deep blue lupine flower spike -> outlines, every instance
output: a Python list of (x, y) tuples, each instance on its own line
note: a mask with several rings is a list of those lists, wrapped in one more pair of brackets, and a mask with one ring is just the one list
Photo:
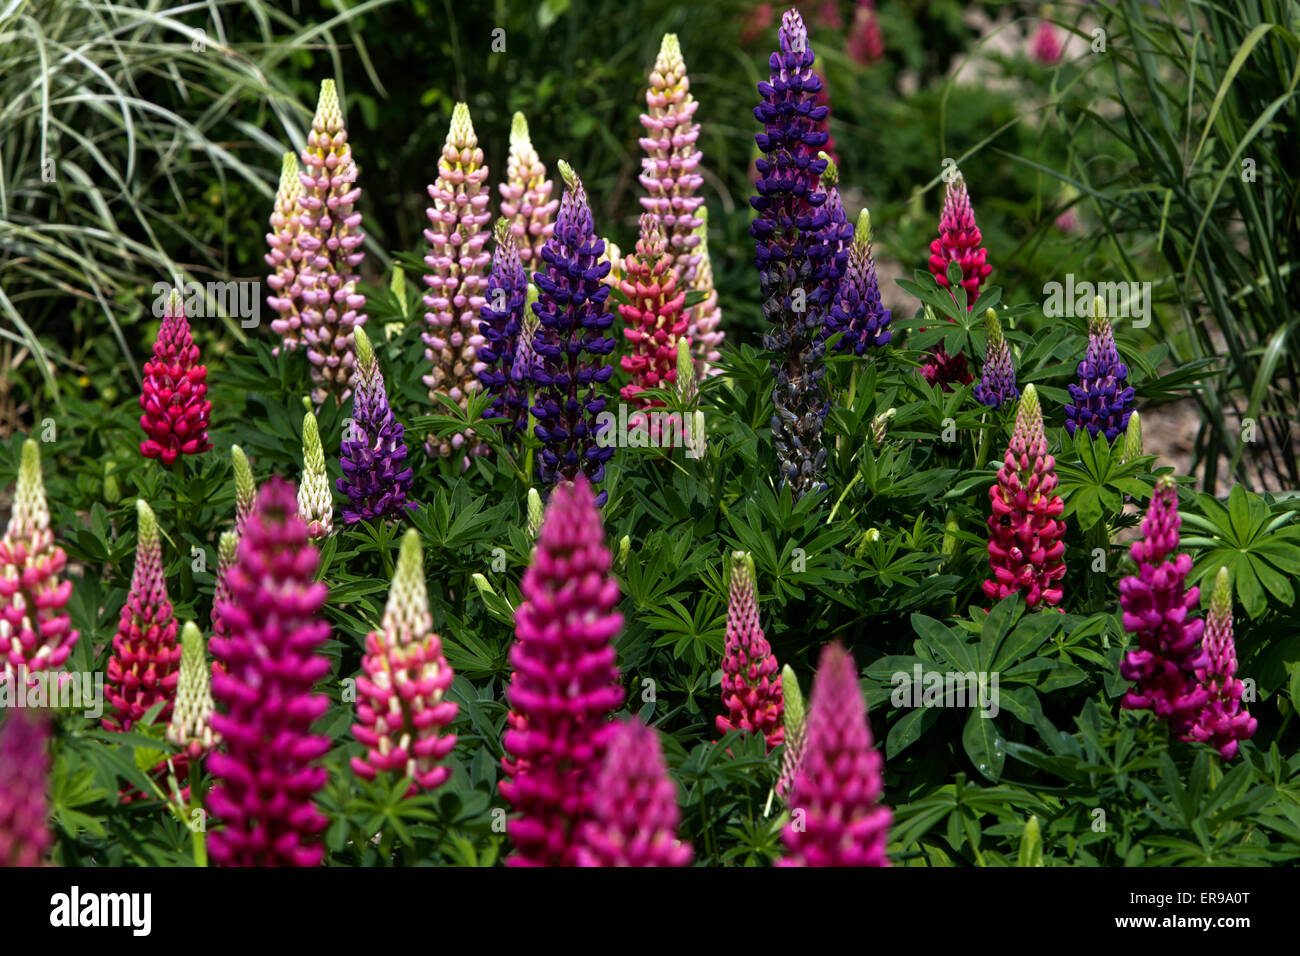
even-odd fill
[(486, 289), (485, 303), (480, 310), (481, 321), (479, 329), (486, 343), (478, 348), (477, 357), (484, 366), (478, 373), (485, 389), (494, 395), (494, 400), (485, 412), (485, 418), (505, 417), (510, 419), (512, 433), (522, 432), (527, 423), (527, 389), (511, 375), (515, 367), (520, 334), (523, 327), (528, 293), (528, 280), (508, 220), (500, 219), (495, 228), (496, 247)]
[(1009, 346), (1002, 332), (996, 311), (990, 307), (986, 312), (986, 324), (987, 334), (986, 357), (980, 382), (975, 385), (974, 394), (977, 400), (988, 407), (996, 409), (1006, 404), (1015, 402), (1019, 397), (1014, 368)]
[(837, 345), (837, 351), (851, 351), (861, 357), (869, 347), (879, 347), (888, 343), (892, 336), (888, 326), (892, 318), (891, 312), (883, 307), (871, 250), (870, 216), (864, 208), (859, 215), (848, 254), (846, 270), (837, 295), (833, 298), (826, 320), (827, 336), (836, 332), (843, 333)]
[(405, 463), (408, 451), (404, 438), (404, 426), (397, 421), (388, 401), (385, 384), (374, 351), (363, 329), (359, 325), (356, 329), (357, 373), (353, 397), (352, 424), (345, 430), (340, 463), (343, 475), (335, 485), (348, 499), (341, 512), (346, 523), (399, 517), (416, 505), (407, 499), (414, 472)]
[(1068, 385), (1071, 401), (1065, 409), (1067, 431), (1073, 436), (1079, 426), (1086, 427), (1093, 438), (1103, 432), (1108, 442), (1113, 444), (1118, 436), (1126, 430), (1132, 411), (1135, 389), (1127, 385), (1128, 369), (1119, 357), (1112, 330), (1106, 318), (1102, 299), (1096, 298), (1089, 328), (1089, 340), (1085, 357), (1078, 366), (1079, 385)]
[[(597, 394), (597, 386), (609, 381), (615, 368), (604, 360), (615, 349), (616, 339), (610, 334), (615, 316), (605, 308), (611, 287), (602, 281), (611, 268), (609, 262), (600, 262), (606, 244), (597, 236), (583, 185), (571, 167), (562, 161), (558, 164), (566, 185), (552, 234), (541, 249), (541, 270), (533, 274), (539, 297), (532, 307), (539, 323), (532, 345), (538, 361), (530, 375), (536, 387), (531, 411), (537, 420), (534, 432), (543, 445), (539, 451), (539, 475), (548, 484), (574, 479), (581, 471), (593, 485), (604, 479), (605, 464), (615, 451), (613, 446), (602, 447), (596, 441), (596, 421), (607, 400)], [(602, 506), (609, 495), (603, 491), (597, 496), (597, 504)]]

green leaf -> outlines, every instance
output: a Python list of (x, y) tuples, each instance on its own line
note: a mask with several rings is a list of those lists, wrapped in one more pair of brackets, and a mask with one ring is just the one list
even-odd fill
[(968, 756), (981, 775), (996, 783), (1000, 778), (1004, 767), (1005, 759), (1004, 739), (998, 730), (994, 719), (981, 716), (979, 710), (972, 710), (968, 717), (962, 737), (963, 746)]

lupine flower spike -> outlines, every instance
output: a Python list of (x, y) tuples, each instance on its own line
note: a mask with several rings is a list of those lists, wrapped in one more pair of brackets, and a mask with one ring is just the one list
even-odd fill
[(1210, 698), (1210, 690), (1199, 681), (1198, 673), (1216, 672), (1226, 663), (1221, 654), (1215, 661), (1201, 644), (1205, 621), (1188, 617), (1199, 601), (1199, 588), (1185, 589), (1185, 580), (1193, 565), (1191, 555), (1178, 553), (1180, 521), (1174, 480), (1167, 475), (1158, 480), (1141, 527), (1143, 538), (1131, 544), (1130, 555), (1137, 566), (1137, 573), (1121, 579), (1119, 586), (1124, 629), (1136, 637), (1136, 646), (1128, 652), (1120, 666), (1121, 676), (1135, 684), (1122, 699), (1124, 709), (1148, 709), (1168, 722), (1172, 731), (1180, 737), (1188, 735)]
[(721, 733), (740, 729), (764, 735), (769, 751), (782, 743), (784, 737), (782, 679), (777, 661), (760, 625), (755, 594), (755, 583), (752, 557), (747, 552), (732, 552), (726, 643), (722, 664), (722, 697), (727, 713), (716, 718), (716, 728)]
[(304, 415), (303, 428), (303, 472), (297, 495), (298, 513), (306, 523), (308, 536), (312, 540), (318, 540), (328, 537), (333, 531), (333, 503), (318, 426), (315, 415), (309, 411)]
[(871, 232), (869, 211), (863, 208), (859, 215), (848, 254), (846, 271), (837, 293), (833, 298), (826, 325), (827, 335), (843, 332), (837, 346), (838, 351), (851, 351), (860, 357), (869, 348), (880, 347), (890, 342), (892, 335), (888, 328), (892, 315), (890, 310), (884, 308), (881, 298), (871, 250)]
[(1125, 434), (1122, 450), (1121, 461), (1128, 462), (1144, 455), (1143, 447), (1140, 414), (1135, 410), (1130, 415)]
[(522, 581), (523, 602), (516, 611), (516, 641), (509, 654), (513, 671), (507, 697), (511, 709), (503, 741), (505, 778), (498, 787), (502, 796), (519, 814), (507, 827), (516, 852), (506, 861), (513, 865), (574, 865), (582, 825), (592, 819), (600, 769), (614, 725), (608, 722), (610, 713), (624, 701), (613, 642), (624, 621), (616, 608), (620, 597), (595, 500), (586, 479), (580, 473), (575, 483), (559, 484), (553, 491), (530, 566)]
[(212, 750), (220, 739), (213, 729), (211, 721), (215, 706), (211, 691), (211, 678), (205, 652), (204, 639), (194, 622), (186, 622), (181, 632), (182, 658), (174, 708), (166, 732), (166, 740), (181, 748), (189, 759), (193, 760)]
[(884, 45), (882, 33), (876, 13), (874, 0), (857, 0), (856, 6), (846, 46), (848, 54), (858, 64), (864, 66), (882, 59), (884, 55)]
[(55, 543), (42, 474), (39, 444), (28, 438), (23, 445), (20, 468), (6, 533), (0, 540), (0, 671), (7, 682), (16, 675), (24, 681), (26, 673), (62, 667), (80, 635), (71, 626), (71, 616), (64, 611), (72, 593), (72, 581), (59, 579), (67, 562), (65, 551)]
[(640, 221), (641, 231), (635, 253), (624, 259), (624, 278), (619, 287), (629, 303), (618, 305), (618, 311), (624, 322), (624, 334), (629, 343), (628, 353), (621, 357), (621, 366), (632, 380), (619, 391), (622, 397), (643, 409), (659, 403), (638, 396), (648, 388), (669, 388), (676, 380), (678, 340), (686, 335), (687, 319), (682, 310), (686, 293), (680, 288), (672, 257), (666, 254), (665, 240), (658, 221), (649, 214), (642, 214)]
[(302, 341), (312, 366), (313, 402), (318, 406), (332, 393), (340, 403), (348, 397), (356, 358), (353, 353), (353, 330), (365, 324), (365, 296), (357, 289), (358, 267), (363, 258), (361, 225), (362, 215), (356, 208), (361, 191), (356, 185), (357, 172), (333, 79), (322, 81), (318, 105), (302, 156), (299, 247), (304, 253), (300, 275), (302, 287)]
[(677, 800), (677, 787), (667, 773), (656, 731), (633, 718), (619, 723), (612, 734), (597, 781), (590, 819), (583, 826), (576, 855), (577, 865), (587, 867), (678, 867), (688, 865), (692, 856), (691, 846), (678, 840), (676, 831), (680, 816)]
[(328, 593), (324, 584), (314, 580), (320, 555), (308, 541), (306, 523), (297, 515), (294, 488), (274, 477), (260, 491), (255, 508), (239, 543), (237, 561), (229, 574), (230, 599), (221, 609), (231, 637), (212, 639), (213, 652), (227, 664), (228, 672), (214, 674), (211, 693), (227, 710), (212, 716), (212, 729), (223, 738), (222, 748), (208, 757), (208, 768), (219, 782), (209, 795), (208, 808), (225, 826), (207, 837), (213, 861), (225, 865), (268, 866), (317, 866), (324, 852), (315, 839), (329, 821), (314, 808), (311, 797), (325, 784), (328, 772), (315, 761), (330, 749), (330, 738), (311, 734), (311, 726), (329, 708), (329, 698), (312, 692), (313, 685), (331, 670), (330, 660), (317, 652), (329, 636), (329, 625), (318, 616)]
[(177, 642), (178, 627), (167, 593), (161, 558), (161, 547), (155, 514), (144, 500), (137, 499), (137, 544), (135, 565), (129, 594), (120, 614), (119, 626), (113, 641), (113, 652), (107, 664), (107, 695), (113, 711), (102, 720), (107, 730), (129, 731), (155, 703), (164, 703), (155, 721), (164, 726), (171, 717), (175, 689), (179, 680), (182, 649)]
[(1243, 682), (1235, 677), (1237, 663), (1233, 630), (1232, 595), (1228, 569), (1222, 566), (1217, 572), (1213, 594), (1203, 633), (1203, 648), (1208, 660), (1206, 665), (1197, 671), (1197, 677), (1210, 696), (1188, 735), (1189, 740), (1207, 742), (1217, 748), (1224, 759), (1231, 759), (1238, 751), (1240, 741), (1253, 737), (1258, 721), (1242, 708)]
[(788, 799), (792, 819), (781, 834), (789, 855), (777, 862), (778, 866), (889, 866), (885, 845), (893, 813), (879, 802), (883, 790), (881, 757), (875, 748), (853, 658), (837, 640), (824, 648), (815, 678), (808, 716), (804, 756)]
[(237, 532), (241, 532), (251, 513), (255, 500), (256, 488), (250, 464), (241, 447), (237, 445), (231, 445), (232, 466), (236, 493), (236, 518), (235, 527)]
[(530, 140), (527, 121), (522, 113), (516, 111), (512, 121), (507, 169), (507, 181), (498, 185), (501, 196), (501, 215), (509, 220), (509, 228), (516, 241), (519, 259), (525, 267), (537, 265), (541, 247), (552, 234), (554, 227), (552, 220), (559, 204), (558, 199), (552, 199), (553, 183), (546, 176), (546, 170)]
[(688, 327), (686, 337), (692, 344), (699, 375), (716, 375), (721, 371), (715, 366), (721, 357), (720, 348), (725, 335), (721, 327), (721, 311), (718, 305), (718, 296), (715, 288), (707, 235), (707, 207), (701, 206), (698, 211), (700, 224), (696, 231), (700, 241), (695, 248), (698, 258), (693, 279), (687, 284), (689, 291), (702, 293), (703, 299), (688, 311)]
[[(227, 530), (220, 535), (218, 549), (218, 568), (214, 591), (211, 618), (214, 636), (229, 637), (229, 630), (221, 614), (221, 608), (230, 600), (229, 571), (235, 562), (240, 536), (235, 530)], [(220, 661), (214, 651), (214, 659)]]
[(639, 142), (645, 153), (640, 180), (648, 195), (640, 199), (641, 206), (654, 218), (663, 237), (667, 253), (683, 287), (688, 287), (694, 279), (700, 259), (698, 230), (703, 221), (695, 215), (703, 203), (703, 197), (695, 195), (703, 181), (698, 169), (702, 154), (697, 147), (700, 125), (692, 120), (699, 104), (692, 95), (677, 35), (669, 33), (663, 36), (660, 50), (650, 73), (646, 96), (647, 111), (639, 118), (647, 133)]
[(527, 496), (527, 529), (529, 538), (535, 541), (539, 536), (544, 516), (544, 511), (541, 497), (535, 488), (529, 488)]
[[(540, 270), (533, 275), (538, 288), (538, 301), (532, 306), (540, 324), (532, 343), (539, 362), (532, 373), (536, 387), (531, 411), (537, 420), (534, 433), (543, 444), (539, 452), (539, 475), (546, 484), (575, 479), (581, 472), (594, 485), (604, 479), (605, 463), (613, 454), (614, 446), (601, 447), (596, 440), (596, 418), (605, 407), (606, 399), (597, 395), (597, 386), (608, 382), (615, 369), (604, 360), (615, 349), (615, 339), (608, 335), (615, 317), (606, 309), (610, 287), (602, 282), (610, 266), (600, 261), (605, 242), (597, 237), (584, 188), (578, 176), (563, 159), (558, 165), (566, 185), (552, 238), (542, 247)], [(597, 506), (604, 504), (608, 492), (597, 495)]]
[(182, 455), (200, 454), (212, 448), (207, 435), (212, 404), (205, 397), (207, 367), (199, 362), (199, 351), (193, 340), (189, 324), (185, 317), (180, 293), (173, 289), (167, 304), (151, 360), (145, 363), (142, 394), (139, 400), (141, 411), (140, 424), (147, 437), (140, 445), (141, 454), (147, 458), (157, 458), (168, 468)]
[(783, 798), (787, 798), (803, 759), (807, 741), (805, 704), (795, 673), (788, 664), (782, 667), (782, 684), (784, 707), (784, 751), (779, 779), (775, 789), (777, 794)]
[(1058, 606), (1063, 594), (1060, 583), (1066, 571), (1063, 559), (1065, 523), (1059, 518), (1064, 509), (1063, 499), (1054, 493), (1058, 483), (1053, 455), (1049, 454), (1040, 405), (1033, 385), (1027, 385), (1020, 401), (1012, 436), (997, 482), (989, 488), (992, 512), (987, 522), (989, 533), (989, 566), (994, 576), (983, 583), (984, 594), (996, 602), (1014, 593), (1023, 593), (1028, 608)]
[(272, 271), (266, 282), (273, 293), (267, 297), (267, 303), (278, 315), (271, 323), (272, 330), (281, 337), (282, 345), (273, 348), (273, 354), (278, 354), (282, 346), (288, 352), (301, 345), (302, 286), (300, 272), (304, 252), (298, 244), (301, 221), (298, 202), (303, 190), (297, 157), (293, 152), (286, 152), (283, 158), (281, 177), (270, 221), (271, 229), (266, 238), (270, 251), (263, 257)]
[(353, 728), (354, 737), (367, 749), (365, 756), (350, 761), (356, 775), (373, 780), (380, 772), (413, 779), (410, 793), (438, 788), (450, 775), (450, 769), (439, 762), (454, 748), (456, 737), (445, 732), (456, 716), (457, 704), (444, 698), (454, 676), (443, 655), (439, 636), (434, 632), (425, 578), (422, 547), (418, 532), (411, 528), (405, 534), (380, 629), (369, 633), (362, 662), (363, 674), (357, 678), (357, 723)]
[(54, 842), (48, 826), (49, 810), (46, 793), (48, 784), (49, 758), (46, 750), (49, 733), (49, 718), (43, 712), (14, 707), (0, 724), (0, 867), (38, 867)]
[[(487, 283), (485, 301), (480, 310), (479, 331), (484, 341), (477, 353), (482, 366), (479, 375), (481, 383), (495, 398), (485, 413), (485, 417), (504, 417), (509, 419), (508, 434), (513, 437), (520, 435), (527, 426), (528, 399), (526, 371), (531, 367), (530, 359), (525, 357), (516, 377), (516, 362), (524, 330), (529, 284), (514, 237), (506, 220), (500, 219), (495, 228), (496, 247)], [(531, 340), (527, 346), (531, 355)]]
[(1068, 385), (1071, 398), (1065, 409), (1067, 431), (1073, 436), (1079, 427), (1085, 427), (1093, 439), (1102, 432), (1111, 445), (1127, 427), (1135, 394), (1134, 387), (1127, 385), (1128, 368), (1120, 359), (1110, 324), (1105, 315), (1103, 300), (1099, 297), (1094, 299), (1093, 313), (1089, 326), (1089, 337), (1085, 359), (1078, 364), (1079, 385)]
[(682, 336), (677, 341), (676, 380), (676, 392), (679, 402), (686, 408), (691, 408), (695, 405), (698, 398), (698, 385), (695, 366), (691, 353), (691, 344), (686, 336)]
[(783, 14), (779, 50), (770, 56), (771, 77), (757, 85), (762, 99), (753, 112), (765, 129), (755, 137), (762, 155), (756, 162), (758, 195), (750, 199), (758, 214), (749, 230), (756, 241), (756, 260), (760, 276), (764, 315), (769, 327), (763, 338), (764, 348), (778, 355), (771, 368), (775, 382), (772, 427), (782, 483), (791, 486), (797, 498), (811, 490), (823, 488), (826, 453), (822, 438), (824, 419), (830, 407), (825, 397), (822, 329), (831, 297), (826, 294), (836, 252), (823, 236), (831, 217), (825, 208), (828, 194), (819, 181), (827, 162), (816, 155), (827, 144), (827, 134), (818, 129), (830, 110), (815, 103), (822, 84), (812, 68), (815, 59), (801, 15), (793, 9)]
[(986, 311), (986, 327), (987, 333), (986, 356), (980, 382), (974, 388), (975, 399), (990, 408), (995, 409), (1018, 399), (1019, 395), (1009, 346), (1003, 334), (996, 311), (991, 308)]
[[(987, 251), (981, 246), (982, 236), (977, 225), (967, 188), (961, 174), (957, 173), (947, 185), (938, 238), (931, 243), (929, 267), (940, 287), (949, 288), (948, 265), (955, 262), (961, 267), (961, 284), (966, 294), (968, 310), (973, 309), (982, 285), (991, 272), (991, 265), (987, 263)], [(931, 385), (938, 385), (950, 392), (954, 384), (968, 384), (974, 380), (967, 367), (966, 356), (960, 353), (951, 356), (939, 345), (932, 348), (930, 358), (922, 368), (923, 375)]]
[(359, 329), (357, 335), (358, 371), (351, 426), (342, 443), (341, 460), (342, 477), (337, 480), (337, 489), (349, 499), (341, 512), (346, 523), (399, 518), (416, 504), (407, 500), (414, 472), (406, 463), (408, 449), (404, 439), (404, 426), (397, 421), (388, 400), (385, 383), (374, 350), (365, 332)]
[[(438, 178), (427, 189), (433, 205), (425, 210), (431, 226), (423, 232), (431, 248), (424, 260), (430, 271), (423, 278), (430, 291), (424, 298), (428, 328), (423, 337), (432, 371), (423, 378), (431, 399), (439, 393), (449, 396), (464, 408), (470, 395), (478, 390), (481, 365), (476, 353), (483, 340), (479, 330), (490, 259), (487, 251), (490, 191), (486, 181), (489, 174), (466, 104), (457, 103), (438, 165)], [(445, 457), (462, 448), (468, 436), (459, 433), (438, 441), (430, 439), (429, 452)], [(476, 445), (471, 451), (479, 454), (485, 449)]]

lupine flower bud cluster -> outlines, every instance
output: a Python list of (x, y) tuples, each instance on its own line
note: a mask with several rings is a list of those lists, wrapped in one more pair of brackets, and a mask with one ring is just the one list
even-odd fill
[(848, 251), (846, 271), (832, 302), (826, 321), (826, 335), (843, 332), (837, 346), (837, 351), (851, 351), (860, 357), (869, 348), (882, 346), (890, 342), (892, 335), (888, 328), (893, 314), (883, 307), (871, 250), (871, 233), (869, 211), (862, 209)]
[(186, 757), (192, 760), (213, 749), (220, 739), (212, 727), (212, 716), (216, 707), (211, 692), (211, 677), (206, 658), (203, 638), (194, 622), (187, 622), (181, 630), (182, 659), (174, 706), (166, 732), (166, 740), (181, 748)]
[(357, 167), (353, 158), (334, 81), (322, 80), (318, 105), (302, 156), (299, 247), (304, 253), (300, 274), (302, 289), (301, 337), (312, 367), (313, 401), (319, 406), (330, 393), (341, 403), (349, 393), (354, 369), (353, 330), (365, 323), (365, 296), (357, 290), (357, 269), (364, 256), (361, 246), (365, 236), (359, 230), (362, 217), (356, 206), (362, 192), (356, 185)]
[(434, 789), (445, 782), (451, 771), (439, 762), (454, 748), (456, 737), (445, 732), (455, 717), (458, 706), (445, 698), (454, 676), (443, 655), (440, 637), (433, 631), (419, 534), (413, 528), (405, 533), (380, 629), (368, 633), (362, 665), (363, 675), (357, 678), (357, 723), (353, 728), (354, 737), (367, 749), (365, 756), (351, 760), (353, 771), (366, 780), (383, 773), (412, 778), (411, 792)]
[(991, 308), (986, 311), (986, 327), (987, 333), (986, 358), (980, 381), (974, 388), (974, 396), (982, 404), (995, 409), (1016, 400), (1019, 396), (1010, 348), (1002, 332), (1001, 325), (995, 310)]
[(788, 796), (803, 759), (807, 741), (805, 704), (795, 673), (788, 664), (783, 666), (781, 676), (784, 707), (783, 723), (784, 729), (784, 751), (779, 778), (775, 788), (777, 794), (783, 798)]
[(141, 454), (147, 458), (156, 458), (169, 467), (182, 455), (196, 454), (212, 449), (207, 433), (212, 403), (205, 399), (207, 367), (199, 362), (199, 351), (193, 340), (179, 291), (173, 290), (169, 298), (151, 360), (145, 363), (142, 393), (139, 402), (142, 411), (140, 424), (147, 437), (140, 445)]
[(770, 751), (784, 740), (782, 679), (777, 661), (760, 625), (755, 594), (753, 563), (749, 553), (736, 551), (732, 555), (726, 642), (722, 665), (722, 697), (727, 713), (716, 718), (716, 727), (721, 734), (736, 729), (763, 734)]
[[(267, 303), (278, 315), (271, 323), (272, 330), (281, 337), (283, 349), (290, 351), (301, 345), (302, 286), (300, 272), (304, 253), (297, 240), (302, 227), (299, 200), (303, 191), (297, 158), (293, 152), (286, 152), (283, 158), (282, 171), (270, 221), (271, 231), (265, 236), (270, 251), (263, 257), (272, 271), (266, 280), (273, 293), (267, 297)], [(272, 354), (278, 354), (282, 346), (276, 346)]]
[(630, 348), (621, 359), (621, 366), (632, 380), (620, 390), (622, 396), (643, 409), (654, 403), (637, 396), (647, 388), (665, 388), (676, 382), (678, 340), (686, 335), (687, 319), (683, 311), (685, 292), (678, 286), (678, 274), (666, 249), (665, 238), (656, 219), (647, 213), (640, 218), (641, 233), (634, 253), (624, 259), (624, 277), (619, 288), (629, 303), (618, 305), (618, 311), (624, 322), (624, 333)]
[[(507, 828), (516, 850), (508, 861), (514, 865), (575, 865), (583, 825), (592, 819), (600, 769), (614, 726), (607, 718), (624, 700), (612, 641), (624, 622), (616, 607), (620, 597), (596, 504), (586, 478), (579, 474), (576, 482), (560, 484), (553, 490), (530, 566), (522, 581), (523, 602), (516, 611), (516, 641), (509, 654), (513, 672), (506, 698), (511, 708), (503, 741), (505, 778), (498, 787), (503, 798), (520, 814)], [(566, 230), (559, 224), (557, 236)]]
[(995, 602), (1015, 593), (1023, 593), (1028, 608), (1058, 606), (1063, 594), (1059, 581), (1064, 577), (1065, 523), (1060, 518), (1065, 506), (1062, 498), (1054, 493), (1058, 483), (1053, 455), (1049, 454), (1040, 406), (1034, 386), (1028, 384), (1021, 398), (1013, 433), (997, 482), (989, 488), (992, 511), (987, 523), (989, 534), (989, 566), (994, 576), (983, 583), (984, 594)]
[[(308, 538), (318, 540), (328, 537), (333, 531), (333, 503), (317, 421), (314, 414), (309, 411), (304, 415), (303, 428), (303, 475), (297, 494), (298, 512), (307, 525)], [(357, 333), (364, 335), (359, 327)]]
[[(424, 298), (428, 328), (423, 337), (432, 371), (423, 378), (431, 397), (440, 392), (466, 407), (469, 395), (480, 389), (477, 349), (484, 342), (478, 331), (490, 258), (486, 248), (489, 238), (490, 190), (486, 182), (489, 174), (466, 104), (457, 103), (438, 165), (438, 178), (427, 190), (434, 205), (425, 210), (431, 226), (423, 232), (431, 248), (424, 260), (430, 271), (423, 278), (430, 291)], [(467, 436), (458, 433), (434, 444), (431, 438), (430, 450), (444, 457), (463, 447)]]
[(1243, 682), (1235, 677), (1237, 663), (1233, 629), (1232, 601), (1229, 574), (1226, 567), (1221, 567), (1217, 573), (1210, 609), (1205, 619), (1203, 634), (1203, 649), (1207, 659), (1206, 666), (1197, 670), (1197, 678), (1210, 696), (1187, 735), (1190, 740), (1208, 743), (1216, 748), (1224, 759), (1230, 759), (1237, 754), (1240, 742), (1253, 736), (1258, 723), (1242, 706)]
[(156, 518), (148, 503), (137, 498), (137, 546), (134, 573), (126, 602), (121, 610), (118, 630), (113, 640), (113, 652), (107, 664), (107, 695), (113, 711), (102, 720), (108, 730), (129, 731), (156, 703), (163, 702), (156, 721), (164, 726), (171, 716), (183, 650), (177, 642), (178, 627), (167, 593), (161, 558), (161, 546)]
[(1108, 443), (1113, 443), (1127, 428), (1135, 393), (1134, 387), (1127, 385), (1128, 368), (1120, 359), (1111, 327), (1105, 316), (1102, 299), (1096, 297), (1089, 327), (1089, 338), (1085, 359), (1078, 364), (1079, 385), (1068, 385), (1071, 401), (1065, 408), (1067, 430), (1072, 436), (1080, 426), (1086, 428), (1092, 438), (1103, 432)]
[(507, 181), (498, 185), (501, 196), (501, 215), (509, 220), (509, 230), (515, 240), (518, 257), (525, 267), (536, 265), (541, 247), (553, 232), (553, 217), (559, 204), (559, 199), (552, 199), (553, 183), (546, 176), (546, 169), (531, 142), (526, 117), (517, 111), (513, 116), (507, 165)]

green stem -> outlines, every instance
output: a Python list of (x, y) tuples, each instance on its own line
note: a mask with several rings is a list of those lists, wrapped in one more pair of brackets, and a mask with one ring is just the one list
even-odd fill
[(184, 600), (189, 601), (194, 595), (193, 570), (185, 546), (185, 534), (189, 525), (188, 514), (182, 502), (182, 496), (187, 494), (187, 487), (184, 464), (184, 456), (180, 456), (172, 463), (171, 470), (177, 481), (174, 496), (175, 509), (174, 530), (176, 545), (181, 557), (181, 593)]
[(1104, 516), (1090, 528), (1086, 537), (1088, 553), (1089, 573), (1090, 610), (1097, 613), (1106, 603), (1109, 576), (1105, 570), (1099, 572), (1092, 570), (1092, 564), (1095, 559), (1095, 550), (1102, 549), (1105, 562), (1109, 562), (1110, 541), (1105, 517)]
[[(189, 782), (192, 808), (203, 813), (199, 764), (199, 760), (191, 759), (189, 770)], [(197, 831), (192, 831), (194, 856), (196, 867), (207, 867), (206, 835), (205, 828)]]

